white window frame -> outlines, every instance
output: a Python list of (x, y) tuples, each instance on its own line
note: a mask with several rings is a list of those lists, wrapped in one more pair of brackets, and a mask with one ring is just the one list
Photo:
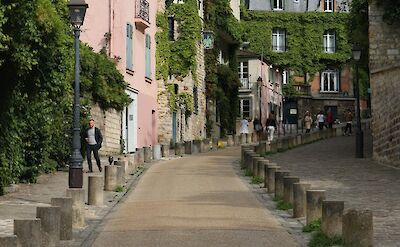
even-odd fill
[[(238, 73), (240, 81), (242, 84), (241, 88), (247, 89), (251, 89), (250, 79), (249, 70), (249, 61), (240, 61), (238, 67)], [(245, 73), (245, 68), (247, 68), (247, 70)]]
[(274, 0), (273, 3), (273, 10), (276, 11), (280, 11), (284, 10), (284, 0)]
[[(320, 92), (333, 93), (338, 93), (339, 91), (339, 71), (337, 70), (324, 70), (326, 71), (321, 72), (320, 85)], [(325, 85), (325, 77), (329, 80), (327, 82)], [(332, 79), (333, 81), (333, 82), (331, 81)]]
[[(285, 29), (277, 28), (273, 28), (272, 33), (272, 50), (275, 52), (282, 52), (286, 51), (286, 31)], [(279, 45), (281, 40), (283, 40), (283, 46), (280, 46)], [(276, 41), (274, 44), (274, 36)], [(283, 47), (283, 50), (282, 48)]]
[(323, 37), (323, 44), (324, 52), (327, 53), (335, 53), (336, 49), (336, 44), (335, 40), (336, 38), (336, 34), (334, 30), (328, 30), (324, 32)]
[(334, 12), (334, 0), (324, 0), (324, 12)]
[[(240, 119), (247, 118), (247, 119), (251, 119), (252, 117), (252, 98), (239, 98), (240, 115)], [(243, 108), (244, 104), (243, 105), (244, 101), (248, 101), (249, 110), (248, 111), (248, 115), (244, 116), (244, 112)]]

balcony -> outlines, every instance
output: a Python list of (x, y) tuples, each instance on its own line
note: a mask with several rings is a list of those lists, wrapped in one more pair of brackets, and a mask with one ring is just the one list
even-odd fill
[(136, 0), (135, 20), (135, 24), (138, 29), (143, 31), (150, 26), (149, 17), (149, 2), (146, 0)]
[(240, 81), (242, 85), (240, 89), (251, 90), (252, 88), (252, 84), (249, 80), (249, 78), (240, 78)]

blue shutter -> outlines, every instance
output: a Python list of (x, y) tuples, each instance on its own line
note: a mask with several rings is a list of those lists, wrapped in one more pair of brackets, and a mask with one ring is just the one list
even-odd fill
[(146, 34), (145, 43), (145, 75), (147, 78), (151, 78), (151, 39), (150, 35)]
[(133, 68), (132, 50), (132, 41), (133, 43), (132, 37), (133, 31), (133, 27), (131, 24), (127, 23), (126, 34), (126, 68), (132, 70)]

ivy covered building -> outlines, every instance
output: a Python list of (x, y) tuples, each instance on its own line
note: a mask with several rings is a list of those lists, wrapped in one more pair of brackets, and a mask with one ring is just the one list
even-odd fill
[(330, 108), (336, 118), (342, 121), (344, 110), (349, 109), (354, 110), (354, 95), (350, 68), (347, 64), (351, 57), (351, 45), (349, 41), (348, 23), (349, 19), (347, 1), (335, 0), (246, 0), (242, 13), (242, 20), (245, 31), (246, 40), (250, 42), (250, 50), (262, 53), (274, 64), (284, 67), (286, 71), (282, 73), (285, 78), (283, 88), (285, 96), (283, 124), (301, 124), (301, 120), (307, 110), (315, 116), (319, 111), (326, 111)]
[(156, 42), (157, 46), (156, 57), (156, 75), (158, 90), (157, 100), (158, 122), (158, 140), (160, 144), (171, 144), (198, 139), (202, 139), (206, 137), (206, 109), (204, 52), (201, 38), (203, 23), (203, 2), (195, 0), (187, 0), (183, 1), (175, 0), (159, 0), (158, 5)]

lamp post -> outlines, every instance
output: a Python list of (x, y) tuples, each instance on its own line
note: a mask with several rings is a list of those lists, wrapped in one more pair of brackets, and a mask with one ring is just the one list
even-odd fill
[(263, 80), (261, 76), (259, 76), (257, 80), (258, 90), (259, 88), (259, 95), (258, 93), (259, 99), (259, 118), (261, 124), (262, 122), (261, 123), (262, 119), (262, 92)]
[(69, 188), (82, 188), (83, 182), (83, 171), (82, 162), (83, 160), (80, 149), (81, 149), (80, 128), (80, 79), (79, 74), (80, 74), (79, 51), (79, 44), (80, 28), (83, 24), (86, 11), (88, 7), (84, 0), (71, 0), (68, 4), (70, 15), (71, 24), (73, 25), (74, 29), (74, 33), (75, 41), (74, 39), (75, 55), (75, 65), (74, 88), (74, 105), (73, 128), (73, 139), (72, 144), (73, 150), (71, 158), (71, 163), (69, 169)]
[(356, 115), (357, 119), (356, 142), (356, 158), (362, 158), (364, 157), (363, 150), (363, 132), (361, 126), (360, 102), (359, 88), (359, 61), (361, 57), (361, 49), (359, 45), (355, 44), (354, 43), (352, 50), (353, 59), (355, 62), (356, 72), (354, 85), (355, 85), (356, 107), (357, 110)]

